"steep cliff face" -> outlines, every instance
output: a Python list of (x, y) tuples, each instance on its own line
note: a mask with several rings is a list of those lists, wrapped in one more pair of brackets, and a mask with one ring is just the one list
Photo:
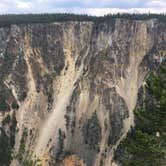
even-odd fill
[[(103, 166), (116, 165), (113, 161), (114, 153), (121, 140), (125, 137), (131, 126), (134, 126), (134, 116), (133, 111), (136, 105), (138, 89), (142, 84), (149, 70), (153, 70), (157, 68), (166, 54), (166, 27), (165, 23), (161, 23), (157, 20), (140, 21), (117, 19), (113, 22), (105, 22), (101, 23), (85, 22), (70, 22), (43, 24), (13, 25), (0, 29), (0, 72), (1, 82), (0, 86), (1, 94), (7, 94), (11, 98), (0, 95), (2, 103), (4, 107), (0, 107), (1, 124), (7, 115), (16, 116), (17, 123), (13, 148), (14, 153), (22, 157), (15, 157), (10, 165), (20, 165), (26, 160), (27, 154), (32, 159), (39, 158), (42, 165), (58, 165)], [(9, 124), (1, 125), (5, 133), (7, 133)]]

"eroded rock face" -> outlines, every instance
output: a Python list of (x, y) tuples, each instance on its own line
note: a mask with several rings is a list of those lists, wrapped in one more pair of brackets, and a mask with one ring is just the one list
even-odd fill
[[(113, 165), (114, 151), (120, 142), (134, 124), (134, 117), (133, 113), (137, 100), (138, 89), (142, 84), (149, 70), (153, 70), (159, 65), (166, 54), (166, 25), (155, 20), (141, 21), (131, 21), (120, 19), (116, 19), (116, 21), (108, 23), (78, 22), (71, 22), (44, 24), (14, 25), (0, 29), (0, 72), (1, 82), (0, 89), (3, 85), (10, 93), (11, 101), (15, 102), (19, 107), (12, 108), (9, 103), (8, 110), (4, 113), (0, 112), (2, 120), (5, 115), (15, 111), (17, 122), (17, 130), (14, 149), (15, 153), (19, 153), (23, 141), (21, 141), (26, 129), (25, 146), (25, 153), (32, 153), (32, 159), (37, 158), (41, 160), (42, 165), (56, 165), (104, 166)], [(11, 165), (21, 165), (21, 160), (15, 159), (11, 163)], [(21, 154), (23, 158), (22, 160), (26, 160), (25, 155)], [(6, 64), (10, 67), (5, 68)]]

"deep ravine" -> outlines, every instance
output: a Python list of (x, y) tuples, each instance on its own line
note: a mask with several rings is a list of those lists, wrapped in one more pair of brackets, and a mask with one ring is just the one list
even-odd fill
[[(28, 161), (38, 159), (42, 166), (52, 165), (63, 166), (69, 165), (76, 166), (76, 162), (79, 166), (116, 166), (119, 164), (114, 161), (114, 153), (119, 144), (126, 136), (131, 127), (134, 127), (134, 110), (138, 100), (137, 97), (139, 89), (144, 82), (149, 72), (155, 70), (166, 56), (166, 27), (165, 23), (155, 19), (141, 20), (114, 19), (114, 21), (96, 22), (85, 22), (72, 21), (48, 23), (20, 24), (0, 28), (0, 73), (6, 73), (2, 78), (2, 85), (0, 83), (0, 90), (4, 83), (10, 92), (12, 97), (8, 102), (16, 101), (19, 107), (15, 107), (4, 113), (0, 110), (0, 124), (10, 112), (15, 112), (17, 121), (17, 131), (15, 134), (15, 144), (13, 151), (16, 156), (11, 162), (12, 166), (21, 166)], [(7, 64), (3, 57), (10, 57), (9, 65), (8, 69), (4, 69)], [(8, 123), (3, 128), (6, 133), (8, 133)]]

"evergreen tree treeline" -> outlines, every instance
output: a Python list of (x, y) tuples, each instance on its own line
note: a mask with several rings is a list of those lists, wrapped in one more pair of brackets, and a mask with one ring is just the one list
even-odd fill
[(21, 24), (40, 23), (48, 23), (55, 22), (74, 21), (78, 21), (82, 22), (83, 21), (89, 21), (98, 22), (109, 21), (112, 19), (119, 18), (133, 20), (144, 20), (153, 19), (157, 19), (162, 22), (165, 22), (166, 20), (166, 14), (125, 14), (124, 13), (120, 14), (121, 13), (115, 14), (111, 14), (103, 16), (98, 17), (96, 16), (80, 15), (65, 13), (63, 14), (12, 14), (0, 15), (0, 26), (9, 26), (12, 24)]

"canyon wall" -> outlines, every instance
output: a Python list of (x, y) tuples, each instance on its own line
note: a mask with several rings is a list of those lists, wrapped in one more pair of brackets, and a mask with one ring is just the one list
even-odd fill
[[(43, 166), (49, 165), (68, 166), (109, 166), (117, 165), (113, 160), (114, 156), (114, 152), (122, 139), (123, 139), (134, 124), (134, 115), (133, 111), (137, 102), (137, 94), (140, 87), (143, 83), (149, 71), (156, 70), (166, 55), (166, 24), (154, 19), (144, 21), (120, 19), (113, 21), (99, 23), (89, 22), (58, 22), (46, 24), (22, 24), (5, 27), (0, 27), (0, 88), (1, 96), (0, 118), (1, 126), (9, 139), (10, 133), (9, 127), (12, 123), (4, 124), (4, 120), (7, 116), (14, 117), (17, 122), (15, 129), (15, 135), (12, 151), (17, 156), (21, 155), (21, 158), (16, 157), (11, 161), (11, 165), (22, 165), (23, 160), (26, 160), (27, 154), (33, 160), (38, 159)], [(2, 94), (8, 94), (7, 98)]]

